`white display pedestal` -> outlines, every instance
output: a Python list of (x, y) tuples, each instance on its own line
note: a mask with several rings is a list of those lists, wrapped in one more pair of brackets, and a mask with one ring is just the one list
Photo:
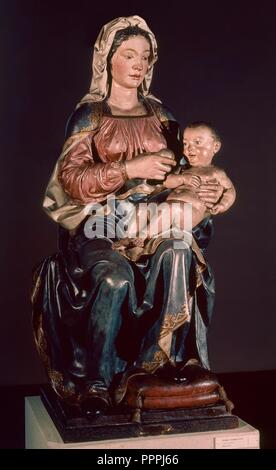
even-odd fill
[(123, 449), (246, 449), (259, 449), (259, 431), (243, 421), (239, 419), (239, 427), (235, 429), (227, 430), (176, 434), (157, 436), (140, 437), (75, 443), (64, 443), (61, 437), (41, 400), (38, 396), (25, 398), (25, 436), (26, 449)]

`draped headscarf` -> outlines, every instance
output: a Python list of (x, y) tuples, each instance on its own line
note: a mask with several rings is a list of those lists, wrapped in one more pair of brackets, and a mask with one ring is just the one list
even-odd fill
[(86, 102), (97, 102), (105, 99), (109, 90), (108, 77), (107, 58), (113, 43), (116, 32), (122, 30), (130, 26), (137, 26), (147, 32), (151, 43), (152, 53), (152, 59), (147, 72), (141, 86), (141, 93), (145, 96), (155, 98), (149, 94), (149, 88), (152, 80), (153, 68), (154, 63), (157, 61), (157, 45), (155, 37), (145, 21), (139, 16), (135, 15), (135, 16), (117, 18), (104, 25), (99, 34), (95, 44), (92, 63), (92, 78), (89, 93), (84, 96), (77, 107)]

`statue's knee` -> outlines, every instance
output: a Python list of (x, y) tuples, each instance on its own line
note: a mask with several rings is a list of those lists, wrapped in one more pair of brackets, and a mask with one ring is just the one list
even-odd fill
[(106, 286), (110, 289), (117, 291), (124, 287), (125, 285), (128, 281), (127, 277), (122, 275), (122, 273), (118, 272), (108, 272), (104, 278), (103, 281)]
[(127, 283), (131, 283), (133, 281), (133, 277), (129, 271), (123, 267), (116, 265), (110, 264), (104, 267), (99, 265), (97, 271), (98, 271), (97, 276), (97, 282), (105, 287), (109, 290), (113, 290), (115, 291), (119, 290), (124, 287)]
[(171, 238), (173, 239), (168, 239), (163, 242), (167, 250), (171, 250), (173, 251), (181, 249), (190, 252), (191, 248), (191, 246), (189, 242), (181, 238)]

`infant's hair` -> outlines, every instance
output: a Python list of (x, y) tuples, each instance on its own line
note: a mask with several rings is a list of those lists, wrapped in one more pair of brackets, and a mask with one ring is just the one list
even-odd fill
[(190, 123), (185, 126), (184, 130), (184, 132), (186, 128), (192, 128), (205, 127), (209, 129), (211, 131), (212, 135), (212, 136), (216, 141), (221, 142), (221, 137), (215, 126), (213, 126), (210, 122), (204, 121), (195, 121)]

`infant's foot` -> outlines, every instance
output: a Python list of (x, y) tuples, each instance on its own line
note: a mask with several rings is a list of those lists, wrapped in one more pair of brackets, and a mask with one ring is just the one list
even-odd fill
[(127, 247), (128, 248), (139, 247), (143, 248), (145, 240), (141, 238), (131, 238), (125, 237), (127, 238), (120, 239), (119, 241), (113, 242), (112, 247), (112, 249), (121, 251), (125, 251)]
[(127, 240), (129, 239), (124, 238), (112, 243), (112, 249), (115, 250), (125, 250), (125, 249), (128, 245), (129, 244)]
[(139, 238), (135, 238), (137, 239), (132, 239), (132, 246), (135, 247), (139, 247), (143, 248), (145, 243), (145, 239)]

